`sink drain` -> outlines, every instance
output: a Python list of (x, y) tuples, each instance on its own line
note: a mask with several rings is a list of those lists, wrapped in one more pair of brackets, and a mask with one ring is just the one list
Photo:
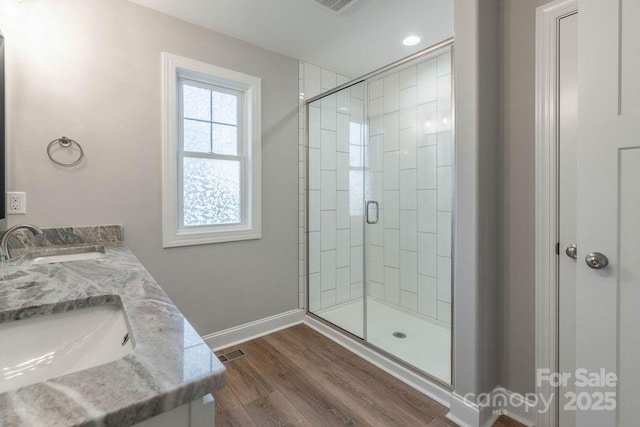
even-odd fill
[(397, 338), (399, 338), (403, 339), (407, 337), (407, 335), (405, 333), (401, 332), (394, 332), (392, 335)]

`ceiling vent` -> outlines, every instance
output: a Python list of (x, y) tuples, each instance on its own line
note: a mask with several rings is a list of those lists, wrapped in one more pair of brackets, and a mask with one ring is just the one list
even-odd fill
[(338, 13), (342, 12), (359, 0), (313, 0), (315, 3), (328, 9), (335, 13)]

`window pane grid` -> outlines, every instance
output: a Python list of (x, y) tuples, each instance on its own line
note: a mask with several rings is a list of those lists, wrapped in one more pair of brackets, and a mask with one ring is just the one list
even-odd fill
[(182, 98), (182, 120), (181, 145), (183, 150), (202, 152), (216, 152), (222, 154), (237, 154), (239, 150), (240, 134), (239, 130), (241, 114), (241, 94), (236, 91), (189, 80), (181, 80)]
[(180, 134), (179, 157), (179, 166), (181, 170), (181, 188), (180, 227), (189, 228), (239, 225), (245, 223), (244, 200), (245, 186), (244, 179), (246, 159), (241, 155), (243, 151), (240, 127), (242, 107), (242, 96), (236, 91), (218, 88), (217, 86), (188, 80), (181, 80), (182, 99), (180, 111), (182, 127)]

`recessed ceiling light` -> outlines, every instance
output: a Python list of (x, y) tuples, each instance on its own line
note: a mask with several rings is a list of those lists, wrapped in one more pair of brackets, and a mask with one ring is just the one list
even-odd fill
[(408, 46), (413, 46), (421, 42), (421, 38), (417, 36), (407, 36), (403, 41), (403, 45)]

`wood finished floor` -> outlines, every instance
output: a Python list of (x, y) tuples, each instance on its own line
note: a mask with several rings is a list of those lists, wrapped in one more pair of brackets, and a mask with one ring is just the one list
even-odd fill
[[(307, 326), (299, 325), (217, 352), (218, 356), (240, 348), (246, 356), (225, 363), (227, 370), (227, 385), (216, 393), (216, 426), (262, 427), (271, 426), (412, 426), (443, 427), (456, 425), (445, 418), (448, 409), (335, 343)], [(493, 427), (519, 427), (518, 423), (503, 417)]]

